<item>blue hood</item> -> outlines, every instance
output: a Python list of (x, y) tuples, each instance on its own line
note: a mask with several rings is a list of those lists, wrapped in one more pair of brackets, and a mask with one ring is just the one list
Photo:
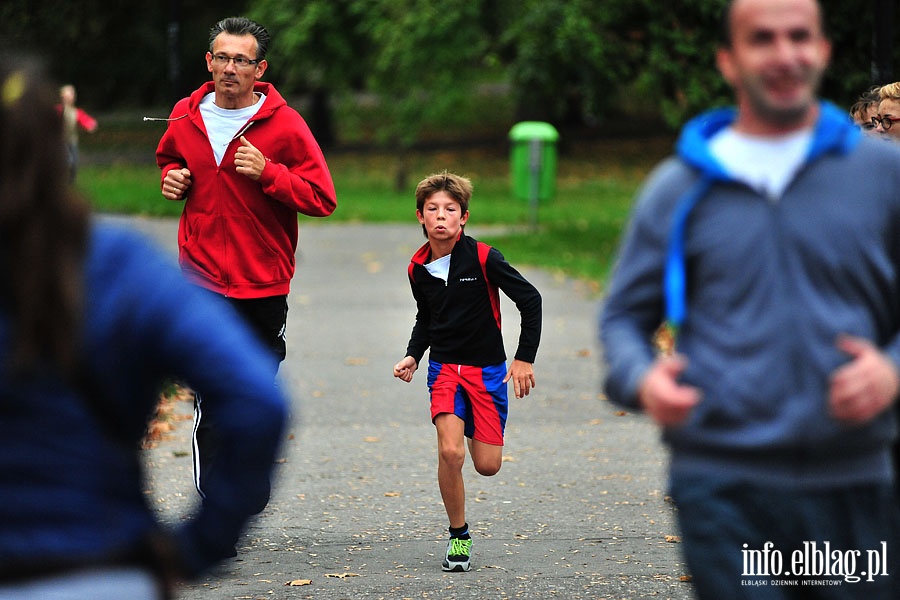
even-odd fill
[[(679, 200), (674, 212), (667, 253), (664, 276), (664, 287), (667, 323), (676, 331), (686, 317), (686, 280), (684, 254), (684, 233), (688, 216), (697, 202), (705, 196), (715, 181), (729, 181), (733, 179), (710, 152), (709, 141), (718, 133), (733, 123), (737, 117), (737, 111), (733, 106), (709, 111), (689, 121), (683, 129), (676, 146), (676, 152), (680, 158), (700, 172), (700, 179)], [(828, 102), (819, 103), (820, 113), (814, 128), (813, 137), (805, 163), (810, 163), (827, 153), (845, 154), (854, 148), (861, 138), (862, 132), (851, 120), (847, 113)]]

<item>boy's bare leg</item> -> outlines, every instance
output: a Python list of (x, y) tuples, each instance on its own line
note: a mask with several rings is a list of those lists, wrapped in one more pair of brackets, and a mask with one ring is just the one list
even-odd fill
[(494, 475), (500, 470), (502, 463), (502, 456), (503, 446), (494, 445), (470, 439), (469, 442), (469, 450), (473, 460), (474, 465), (478, 473), (484, 476), (490, 476)]
[(462, 527), (466, 524), (465, 507), (465, 490), (462, 469), (465, 459), (464, 422), (454, 414), (446, 413), (437, 416), (434, 421), (437, 433), (438, 449), (438, 482), (442, 498), (449, 520), (450, 526), (456, 528)]

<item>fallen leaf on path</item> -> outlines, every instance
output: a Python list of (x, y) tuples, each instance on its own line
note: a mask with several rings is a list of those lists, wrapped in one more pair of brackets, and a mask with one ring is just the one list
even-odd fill
[(672, 535), (666, 535), (665, 537), (665, 541), (671, 543), (679, 543), (682, 541), (681, 540), (680, 536)]
[(146, 438), (149, 440), (158, 440), (162, 438), (165, 433), (168, 433), (174, 430), (173, 426), (169, 423), (164, 421), (153, 420), (147, 429)]
[(285, 586), (294, 587), (310, 585), (312, 584), (312, 580), (308, 579), (296, 579), (298, 580), (293, 580), (286, 583), (285, 582)]
[(359, 577), (359, 574), (347, 572), (342, 573), (335, 573), (325, 574), (325, 577), (338, 578), (342, 579), (349, 577)]

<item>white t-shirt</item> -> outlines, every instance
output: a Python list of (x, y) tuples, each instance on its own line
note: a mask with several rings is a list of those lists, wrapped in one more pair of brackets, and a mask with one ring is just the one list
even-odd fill
[(425, 267), (432, 276), (442, 279), (446, 284), (449, 274), (450, 261), (451, 255), (448, 254), (425, 265)]
[(780, 198), (804, 162), (813, 136), (812, 128), (777, 136), (757, 136), (740, 133), (729, 127), (715, 135), (710, 141), (710, 150), (713, 155), (735, 179), (742, 181), (772, 200), (776, 200)]
[(207, 132), (217, 164), (220, 165), (228, 145), (262, 106), (265, 100), (265, 94), (257, 93), (259, 100), (251, 106), (239, 109), (223, 109), (214, 104), (215, 93), (211, 92), (202, 99), (199, 107)]

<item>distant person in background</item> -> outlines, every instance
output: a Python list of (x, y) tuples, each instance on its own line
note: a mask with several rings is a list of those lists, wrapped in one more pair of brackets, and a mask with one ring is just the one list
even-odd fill
[[(0, 292), (0, 600), (162, 600), (178, 580), (194, 578), (228, 556), (262, 495), (268, 495), (268, 481), (287, 417), (286, 399), (271, 382), (273, 358), (227, 305), (185, 282), (176, 265), (156, 247), (135, 233), (90, 221), (89, 206), (67, 181), (62, 122), (57, 111), (58, 91), (35, 60), (6, 53), (0, 64)], [(145, 489), (140, 444), (164, 383), (169, 378), (198, 382), (216, 413), (224, 465), (207, 483), (216, 501), (203, 503), (171, 529), (159, 525)]]
[(80, 108), (76, 107), (76, 91), (73, 85), (69, 84), (60, 87), (60, 96), (61, 104), (59, 105), (63, 121), (65, 146), (67, 150), (69, 173), (69, 181), (73, 183), (76, 179), (79, 162), (79, 128), (92, 134), (96, 129), (98, 124), (96, 119)]
[[(335, 189), (322, 152), (303, 118), (291, 108), (271, 83), (260, 82), (267, 68), (266, 54), (271, 40), (266, 28), (244, 17), (229, 17), (211, 27), (205, 64), (213, 79), (175, 104), (155, 155), (161, 171), (161, 191), (165, 199), (184, 202), (178, 233), (179, 260), (184, 274), (191, 282), (230, 303), (244, 318), (277, 359), (273, 366), (273, 379), (286, 354), (287, 297), (294, 273), (298, 236), (298, 214), (316, 217), (328, 217), (336, 208)], [(204, 417), (203, 388), (189, 381), (195, 392), (195, 485), (202, 496), (208, 492), (203, 482), (210, 470), (216, 468), (217, 436)]]
[(900, 82), (894, 82), (880, 87), (879, 94), (878, 114), (872, 119), (876, 126), (875, 131), (889, 139), (900, 142), (900, 126), (895, 126), (900, 119)]
[(851, 107), (849, 112), (855, 123), (866, 133), (875, 134), (876, 121), (872, 118), (878, 116), (878, 111), (880, 100), (880, 86), (876, 86), (864, 92)]

